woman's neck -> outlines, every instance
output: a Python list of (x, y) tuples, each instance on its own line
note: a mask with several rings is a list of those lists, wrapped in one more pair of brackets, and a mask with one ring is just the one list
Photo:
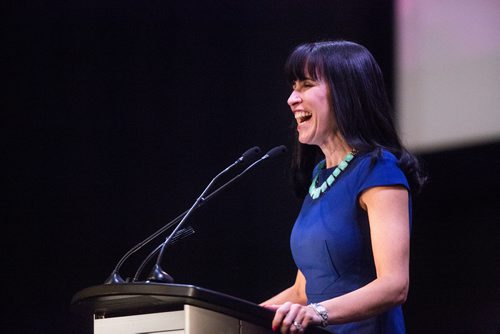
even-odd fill
[(330, 168), (338, 165), (352, 149), (342, 138), (336, 136), (322, 145), (321, 144), (320, 148), (325, 156), (326, 168)]

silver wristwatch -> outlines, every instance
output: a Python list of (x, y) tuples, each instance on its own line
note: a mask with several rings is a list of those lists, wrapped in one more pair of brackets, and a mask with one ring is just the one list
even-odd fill
[(321, 318), (321, 326), (323, 327), (327, 327), (328, 325), (328, 314), (326, 308), (322, 305), (318, 303), (312, 303), (308, 305), (308, 306), (315, 310), (315, 311)]

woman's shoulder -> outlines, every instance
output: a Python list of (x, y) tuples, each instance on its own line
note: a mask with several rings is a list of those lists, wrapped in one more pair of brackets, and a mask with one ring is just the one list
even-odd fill
[(397, 156), (388, 150), (383, 148), (378, 150), (372, 151), (361, 155), (358, 164), (356, 173), (354, 172), (361, 188), (364, 188), (372, 186), (380, 185), (401, 184), (408, 188), (408, 182), (399, 164)]
[(387, 160), (397, 162), (398, 160), (396, 156), (390, 151), (384, 148), (382, 149), (381, 150), (381, 158)]
[(362, 153), (359, 157), (360, 162), (364, 162), (365, 164), (369, 163), (372, 167), (377, 164), (389, 164), (398, 165), (398, 159), (390, 150), (383, 148), (378, 149)]

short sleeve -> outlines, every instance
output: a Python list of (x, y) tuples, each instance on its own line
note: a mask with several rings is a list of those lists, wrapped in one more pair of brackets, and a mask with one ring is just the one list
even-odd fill
[(404, 173), (398, 165), (396, 157), (391, 153), (384, 150), (380, 158), (379, 158), (373, 163), (370, 155), (366, 156), (360, 163), (360, 175), (358, 175), (358, 184), (357, 195), (360, 196), (362, 192), (370, 188), (381, 186), (403, 186), (409, 191), (409, 186), (408, 181)]

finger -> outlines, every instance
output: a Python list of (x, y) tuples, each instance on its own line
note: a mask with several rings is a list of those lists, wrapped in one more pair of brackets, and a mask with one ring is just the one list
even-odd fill
[(289, 311), (291, 304), (291, 302), (286, 302), (278, 307), (276, 310), (275, 316), (274, 316), (272, 324), (272, 329), (275, 331), (283, 326), (282, 325), (283, 320), (286, 316)]
[(304, 323), (306, 312), (305, 307), (301, 305), (294, 305), (291, 310), (289, 314), (294, 312), (295, 316), (290, 327), (290, 332), (293, 333), (303, 333), (306, 327), (306, 323)]
[(277, 311), (278, 309), (281, 305), (271, 304), (272, 305), (267, 304), (265, 305), (260, 305), (265, 308), (273, 311)]
[[(289, 308), (289, 310), (282, 322), (282, 327), (281, 329), (282, 333), (287, 333), (289, 332), (294, 333), (298, 333), (297, 329), (301, 328), (301, 320), (300, 322), (301, 317), (299, 315), (303, 306), (299, 304), (292, 304)], [(296, 325), (294, 325), (294, 322), (296, 322)]]

